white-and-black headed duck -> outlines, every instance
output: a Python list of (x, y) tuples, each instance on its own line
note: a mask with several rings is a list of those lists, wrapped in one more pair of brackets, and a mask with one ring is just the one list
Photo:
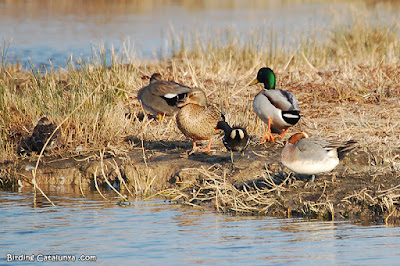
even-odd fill
[(229, 151), (239, 152), (243, 154), (249, 143), (250, 139), (250, 138), (245, 128), (237, 126), (232, 127), (225, 121), (220, 121), (217, 125), (217, 129), (222, 129), (224, 132), (223, 143), (224, 145), (227, 149)]

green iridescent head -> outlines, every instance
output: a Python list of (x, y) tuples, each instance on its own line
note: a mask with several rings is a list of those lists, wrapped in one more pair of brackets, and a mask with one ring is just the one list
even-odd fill
[(263, 67), (265, 68), (261, 68), (258, 72), (256, 80), (251, 83), (251, 85), (253, 85), (259, 83), (263, 83), (265, 88), (265, 89), (269, 90), (271, 89), (275, 89), (275, 84), (276, 80), (275, 79), (275, 75), (273, 71), (269, 68)]

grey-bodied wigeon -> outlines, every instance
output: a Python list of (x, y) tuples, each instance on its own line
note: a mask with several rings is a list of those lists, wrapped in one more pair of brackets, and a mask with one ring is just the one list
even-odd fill
[(298, 174), (313, 175), (313, 178), (311, 182), (313, 182), (316, 174), (332, 171), (338, 164), (345, 154), (355, 148), (356, 141), (352, 140), (344, 141), (328, 141), (320, 138), (314, 137), (309, 138), (307, 134), (303, 132), (299, 133), (296, 133), (291, 136), (282, 151), (281, 156), (281, 160), (283, 165)]

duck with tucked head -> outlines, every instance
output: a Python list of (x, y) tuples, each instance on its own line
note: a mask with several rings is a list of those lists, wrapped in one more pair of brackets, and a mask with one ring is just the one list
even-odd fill
[(272, 133), (276, 133), (282, 136), (285, 134), (289, 127), (294, 126), (300, 119), (300, 112), (298, 103), (295, 97), (290, 92), (274, 88), (276, 81), (274, 72), (269, 68), (262, 68), (258, 71), (257, 78), (250, 84), (253, 85), (259, 83), (264, 83), (264, 89), (256, 95), (253, 101), (253, 108), (258, 117), (264, 122), (267, 123), (268, 127), (266, 134), (261, 140), (261, 143), (267, 141), (274, 141), (278, 136), (274, 137)]
[(233, 152), (240, 152), (242, 157), (244, 156), (244, 152), (248, 145), (250, 140), (250, 138), (245, 128), (240, 127), (236, 126), (232, 127), (225, 121), (219, 121), (217, 125), (216, 129), (221, 129), (224, 131), (224, 135), (222, 141), (227, 150), (231, 152), (231, 159), (232, 163), (234, 163), (233, 158)]
[[(183, 134), (193, 140), (193, 148), (191, 152), (201, 151), (203, 152), (207, 152), (211, 151), (211, 145), (213, 136), (221, 133), (223, 131), (215, 129), (219, 121), (224, 121), (224, 116), (214, 107), (210, 105), (207, 105), (207, 99), (204, 91), (198, 88), (193, 88), (188, 94), (182, 103), (178, 104), (179, 109), (176, 119), (178, 127)], [(196, 141), (200, 140), (209, 140), (208, 148), (202, 149), (198, 148)]]
[(150, 79), (150, 84), (146, 86), (141, 88), (138, 92), (137, 97), (140, 102), (145, 110), (158, 117), (160, 122), (163, 116), (163, 115), (170, 116), (174, 115), (179, 109), (177, 105), (179, 101), (183, 99), (191, 90), (191, 88), (173, 81), (168, 81), (162, 80), (160, 73), (154, 73)]
[[(60, 130), (55, 131), (57, 127), (57, 125), (49, 120), (48, 118), (44, 116), (37, 123), (33, 130), (32, 134), (26, 138), (22, 139), (17, 149), (17, 153), (21, 155), (24, 154), (29, 154), (30, 151), (34, 151), (40, 153), (44, 147), (46, 152), (52, 150), (58, 146), (60, 141)], [(46, 147), (45, 145), (48, 140)], [(51, 139), (48, 141), (49, 137)]]
[(353, 140), (343, 141), (328, 141), (324, 139), (313, 137), (309, 138), (307, 134), (303, 132), (292, 135), (289, 139), (288, 142), (282, 150), (281, 157), (282, 164), (294, 172), (299, 174), (312, 175), (313, 177), (311, 182), (313, 182), (316, 174), (332, 171), (339, 163), (339, 161), (343, 158), (345, 154), (349, 152), (355, 148), (357, 142)]

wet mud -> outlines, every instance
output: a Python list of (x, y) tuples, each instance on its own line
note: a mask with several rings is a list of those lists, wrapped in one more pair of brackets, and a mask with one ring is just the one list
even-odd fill
[[(280, 152), (284, 143), (259, 144), (252, 142), (242, 159), (239, 154), (234, 154), (234, 165), (231, 161), (231, 155), (222, 146), (207, 154), (199, 153), (190, 154), (185, 151), (191, 148), (191, 143), (187, 141), (177, 142), (143, 142), (142, 146), (136, 138), (126, 140), (136, 145), (124, 153), (116, 153), (111, 150), (84, 152), (63, 157), (58, 155), (47, 155), (41, 158), (35, 180), (38, 186), (74, 186), (82, 192), (112, 186), (128, 198), (133, 197), (137, 198), (160, 197), (179, 203), (202, 208), (213, 208), (220, 212), (251, 215), (267, 215), (279, 217), (291, 217), (296, 216), (314, 219), (349, 219), (356, 222), (397, 224), (399, 219), (399, 206), (398, 202), (400, 190), (399, 170), (389, 165), (375, 165), (373, 156), (361, 148), (356, 149), (343, 160), (335, 170), (330, 173), (318, 175), (312, 184), (310, 176), (295, 175), (280, 164)], [(32, 186), (37, 157), (32, 156), (15, 162), (6, 162), (1, 167), (2, 187)]]

